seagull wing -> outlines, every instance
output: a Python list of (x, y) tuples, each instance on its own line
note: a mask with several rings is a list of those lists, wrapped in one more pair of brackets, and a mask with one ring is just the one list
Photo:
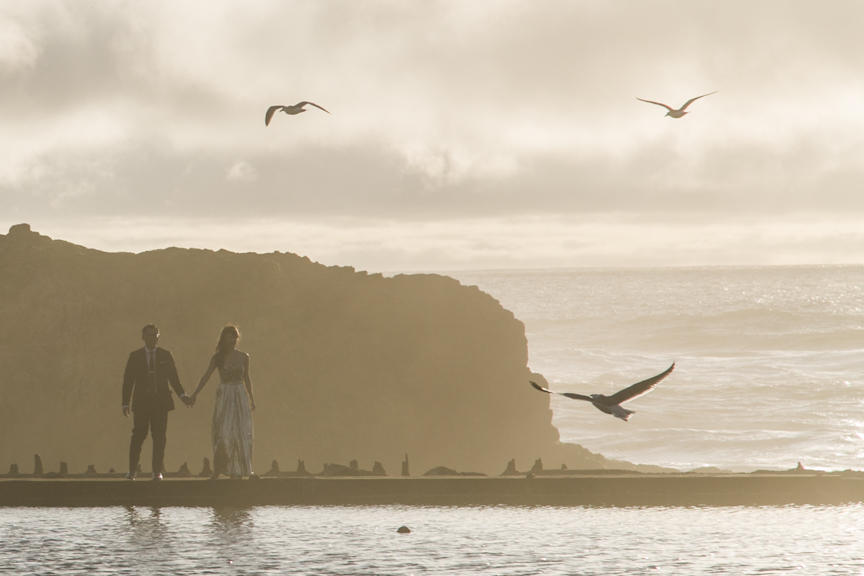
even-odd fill
[(266, 113), (265, 118), (265, 126), (269, 126), (269, 124), (275, 112), (285, 107), (281, 105), (275, 105), (269, 107)]
[(670, 111), (675, 111), (671, 107), (665, 104), (657, 102), (645, 100), (644, 99), (636, 98), (638, 100), (644, 102), (653, 104), (664, 107), (665, 108)]
[(571, 399), (582, 400), (586, 401), (593, 402), (594, 399), (588, 396), (578, 394), (574, 393), (558, 393), (561, 395)]
[(546, 388), (544, 388), (532, 381), (528, 381), (532, 386), (533, 387), (539, 391), (545, 392), (550, 394), (554, 394), (554, 392)]
[(312, 102), (307, 101), (303, 101), (295, 105), (296, 106), (301, 108), (306, 105), (311, 105), (324, 111), (330, 114), (330, 112), (324, 108)]
[(684, 111), (691, 103), (700, 98), (717, 93), (719, 91), (714, 92), (696, 97), (689, 100), (680, 108), (680, 111)]
[(667, 370), (653, 377), (632, 385), (608, 397), (604, 398), (604, 404), (611, 406), (618, 405), (644, 394), (650, 391), (658, 383), (667, 377), (674, 370), (675, 364), (674, 362)]
[(555, 392), (540, 386), (533, 381), (529, 381), (532, 386), (536, 389), (540, 391), (545, 392), (549, 394), (557, 394), (573, 399), (583, 400), (590, 401), (594, 400), (590, 397), (573, 393), (565, 393)]

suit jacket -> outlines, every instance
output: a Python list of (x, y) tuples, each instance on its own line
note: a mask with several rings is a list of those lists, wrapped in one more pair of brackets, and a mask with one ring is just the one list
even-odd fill
[(130, 405), (131, 399), (131, 410), (142, 409), (160, 411), (169, 411), (175, 408), (169, 384), (179, 396), (185, 394), (184, 388), (180, 382), (173, 357), (170, 352), (162, 348), (156, 347), (155, 364), (155, 393), (153, 384), (150, 379), (145, 349), (143, 347), (130, 353), (124, 375), (122, 394), (123, 406)]

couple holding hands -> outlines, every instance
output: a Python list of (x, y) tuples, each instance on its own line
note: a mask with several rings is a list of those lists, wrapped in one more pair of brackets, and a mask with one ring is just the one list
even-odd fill
[(161, 480), (166, 442), (168, 412), (175, 408), (169, 384), (188, 408), (194, 406), (198, 395), (216, 370), (220, 374), (220, 383), (217, 391), (212, 424), (213, 466), (213, 480), (223, 473), (233, 478), (252, 477), (253, 427), (251, 412), (255, 407), (251, 378), (249, 374), (249, 355), (236, 348), (240, 335), (237, 327), (229, 325), (223, 328), (214, 354), (195, 391), (189, 397), (180, 382), (173, 357), (170, 352), (157, 346), (160, 333), (156, 326), (149, 324), (143, 328), (141, 337), (146, 346), (131, 353), (125, 369), (122, 391), (122, 406), (124, 417), (133, 414), (133, 427), (129, 455), (129, 471), (125, 478), (132, 480), (136, 478), (141, 449), (149, 431), (153, 440), (152, 467), (154, 480)]

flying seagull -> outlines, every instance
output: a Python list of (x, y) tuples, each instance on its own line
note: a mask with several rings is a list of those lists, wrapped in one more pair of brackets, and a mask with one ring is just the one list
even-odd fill
[(696, 97), (689, 100), (680, 108), (676, 110), (665, 104), (657, 102), (645, 100), (637, 97), (637, 100), (661, 106), (668, 110), (666, 116), (670, 116), (673, 118), (680, 118), (687, 114), (686, 110), (689, 105), (698, 99), (710, 95), (715, 94), (717, 91), (711, 93)]
[(530, 384), (537, 390), (551, 394), (559, 394), (572, 399), (583, 400), (590, 402), (598, 409), (606, 414), (610, 414), (625, 421), (629, 420), (630, 415), (636, 412), (622, 408), (621, 404), (649, 392), (658, 383), (668, 376), (674, 370), (675, 362), (669, 368), (660, 374), (632, 385), (608, 397), (601, 394), (592, 394), (588, 396), (572, 393), (554, 392), (540, 386), (531, 380)]
[(270, 106), (267, 111), (265, 117), (265, 126), (268, 126), (274, 114), (278, 111), (284, 112), (289, 115), (296, 115), (306, 111), (304, 107), (308, 104), (324, 111), (330, 114), (326, 109), (312, 102), (302, 101), (296, 104), (288, 106), (282, 105), (278, 105)]

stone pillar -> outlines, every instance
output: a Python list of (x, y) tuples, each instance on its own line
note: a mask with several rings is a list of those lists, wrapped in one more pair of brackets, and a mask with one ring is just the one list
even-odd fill
[(506, 469), (500, 476), (508, 476), (519, 475), (519, 472), (516, 470), (515, 459), (511, 459), (508, 463)]
[(206, 456), (203, 460), (203, 466), (202, 471), (197, 476), (204, 477), (208, 477), (214, 475), (210, 465), (210, 460)]

